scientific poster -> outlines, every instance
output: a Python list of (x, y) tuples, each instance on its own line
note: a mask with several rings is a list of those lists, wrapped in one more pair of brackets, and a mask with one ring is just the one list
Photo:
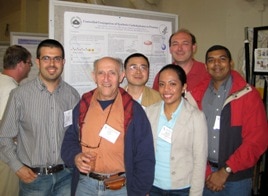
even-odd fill
[(64, 70), (64, 80), (76, 88), (81, 94), (96, 87), (95, 84), (91, 77), (91, 73), (93, 69), (93, 62), (97, 59), (106, 56), (121, 58), (123, 62), (127, 56), (133, 53), (139, 52), (147, 56), (150, 62), (150, 76), (147, 85), (152, 86), (155, 75), (163, 66), (171, 62), (171, 57), (169, 51), (168, 41), (172, 31), (172, 26), (171, 22), (165, 21), (154, 20), (115, 16), (72, 12), (64, 12), (64, 44), (66, 55), (66, 62)]

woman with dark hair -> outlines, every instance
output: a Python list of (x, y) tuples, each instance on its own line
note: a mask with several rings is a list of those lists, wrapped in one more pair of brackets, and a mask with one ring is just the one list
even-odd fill
[(153, 133), (156, 160), (155, 175), (153, 186), (150, 192), (150, 196), (173, 195), (202, 195), (205, 174), (207, 154), (207, 128), (205, 116), (202, 112), (188, 102), (183, 96), (187, 87), (186, 80), (186, 75), (184, 71), (180, 66), (169, 64), (162, 68), (159, 73), (159, 91), (162, 101), (159, 102), (146, 108), (146, 112), (151, 124)]

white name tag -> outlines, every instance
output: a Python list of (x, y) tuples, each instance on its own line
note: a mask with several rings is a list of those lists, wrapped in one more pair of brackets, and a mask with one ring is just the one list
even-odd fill
[(169, 143), (171, 143), (172, 131), (173, 130), (165, 126), (163, 126), (158, 136), (160, 136), (158, 137)]
[(114, 144), (119, 136), (120, 134), (121, 133), (107, 124), (105, 124), (101, 130), (99, 136), (100, 136), (104, 138), (110, 142)]
[(220, 116), (216, 116), (213, 128), (215, 130), (216, 129), (220, 129)]
[(72, 110), (67, 110), (69, 111), (65, 111), (64, 114), (64, 127), (66, 127), (70, 125), (72, 125)]

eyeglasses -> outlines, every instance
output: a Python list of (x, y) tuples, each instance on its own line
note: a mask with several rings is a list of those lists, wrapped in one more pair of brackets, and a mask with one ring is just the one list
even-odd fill
[(98, 144), (98, 145), (94, 147), (90, 146), (85, 143), (81, 141), (80, 140), (80, 145), (87, 148), (96, 149), (100, 147), (100, 144), (102, 140), (102, 138), (101, 136)]
[(133, 64), (134, 65), (130, 65), (128, 68), (129, 70), (134, 72), (135, 71), (141, 70), (139, 71), (143, 72), (148, 71), (148, 69), (149, 69), (147, 65), (139, 65)]
[(50, 63), (52, 61), (55, 63), (59, 63), (64, 59), (60, 56), (51, 57), (49, 56), (44, 56), (40, 58), (44, 63)]
[(25, 62), (25, 64), (27, 64), (31, 66), (32, 68), (33, 64), (30, 60), (29, 62)]

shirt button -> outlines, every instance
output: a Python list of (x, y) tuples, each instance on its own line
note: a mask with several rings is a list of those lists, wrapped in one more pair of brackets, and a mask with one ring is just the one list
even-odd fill
[(218, 95), (218, 98), (220, 98), (220, 95)]
[(177, 173), (174, 171), (170, 174), (175, 175)]
[(213, 153), (216, 153), (216, 150), (213, 150)]

